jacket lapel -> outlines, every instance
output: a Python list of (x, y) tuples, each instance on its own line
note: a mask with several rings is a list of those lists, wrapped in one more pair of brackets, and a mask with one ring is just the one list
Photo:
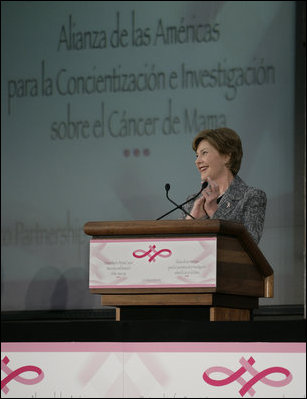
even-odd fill
[(246, 189), (246, 185), (239, 176), (235, 176), (231, 184), (227, 190), (224, 194), (219, 204), (219, 206), (215, 214), (214, 213), (214, 218), (223, 218), (234, 210), (237, 204), (243, 197)]

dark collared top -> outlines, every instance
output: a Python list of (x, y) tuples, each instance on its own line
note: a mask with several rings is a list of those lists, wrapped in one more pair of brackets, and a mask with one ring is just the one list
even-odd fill
[[(243, 224), (258, 245), (258, 243), (262, 235), (264, 223), (267, 199), (264, 191), (248, 186), (237, 174), (222, 197), (218, 204), (218, 207), (211, 219), (219, 219), (235, 221)], [(185, 205), (186, 211), (190, 213), (193, 207), (194, 201), (192, 201)], [(181, 218), (185, 218), (187, 216), (182, 212)], [(210, 219), (206, 216), (201, 219)]]

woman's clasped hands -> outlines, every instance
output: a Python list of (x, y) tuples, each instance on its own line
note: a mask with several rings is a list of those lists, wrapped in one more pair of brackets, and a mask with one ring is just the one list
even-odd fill
[(214, 214), (218, 207), (217, 200), (220, 194), (219, 186), (209, 177), (207, 177), (206, 180), (208, 182), (208, 186), (202, 191), (199, 198), (195, 200), (193, 207), (190, 213), (196, 219), (202, 218), (208, 216), (210, 219)]

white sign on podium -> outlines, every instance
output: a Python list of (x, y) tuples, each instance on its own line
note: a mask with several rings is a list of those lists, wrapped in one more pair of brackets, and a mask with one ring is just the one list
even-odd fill
[(193, 238), (176, 238), (122, 239), (95, 239), (90, 241), (90, 261), (89, 288), (145, 288), (184, 287), (216, 287), (216, 250), (217, 242), (216, 237), (195, 237)]

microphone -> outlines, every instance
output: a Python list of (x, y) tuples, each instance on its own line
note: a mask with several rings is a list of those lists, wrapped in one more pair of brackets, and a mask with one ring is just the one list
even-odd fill
[(185, 214), (189, 216), (193, 219), (195, 219), (192, 215), (185, 210), (182, 205), (179, 205), (175, 202), (169, 197), (168, 193), (170, 189), (170, 184), (167, 183), (165, 186), (166, 194), (167, 199), (177, 207), (174, 209), (178, 209), (178, 208), (182, 210)]
[(172, 200), (168, 197), (168, 192), (170, 188), (170, 186), (168, 183), (165, 185), (166, 195), (167, 197), (176, 207), (158, 218), (155, 220), (159, 220), (168, 215), (174, 211), (178, 209), (180, 209), (185, 213), (194, 219), (196, 219), (186, 211), (183, 207), (184, 205), (198, 197), (201, 192), (208, 186), (208, 182), (206, 181), (202, 183), (202, 185), (200, 191), (191, 198), (179, 205), (178, 205)]

